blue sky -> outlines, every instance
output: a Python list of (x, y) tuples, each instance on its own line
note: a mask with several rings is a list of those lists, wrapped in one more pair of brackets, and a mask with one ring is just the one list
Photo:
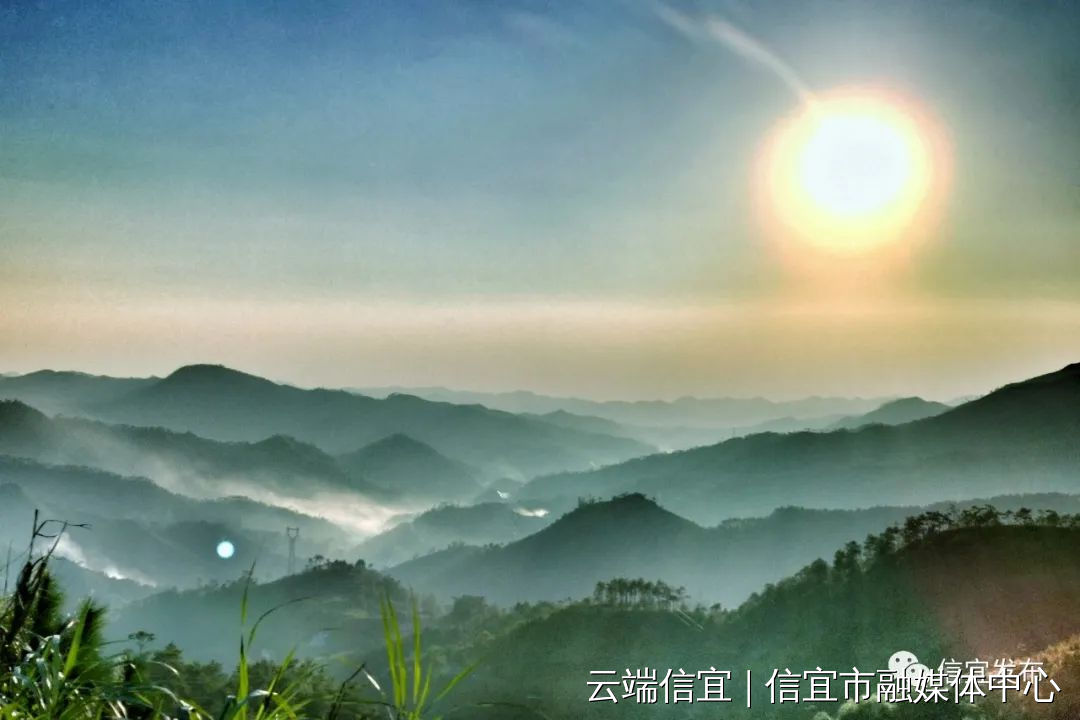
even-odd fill
[[(308, 384), (432, 384), (639, 396), (731, 392), (967, 392), (1080, 355), (1080, 132), (1080, 7), (1068, 2), (721, 2), (717, 3), (388, 1), (324, 2), (11, 2), (0, 11), (0, 184), (5, 199), (0, 224), (1, 365), (17, 371), (44, 365), (108, 372), (162, 372), (194, 359), (221, 361)], [(815, 92), (856, 83), (887, 87), (917, 98), (939, 118), (952, 143), (953, 182), (936, 236), (886, 277), (847, 296), (809, 294), (755, 231), (748, 188), (752, 161), (767, 130), (799, 100), (774, 72), (722, 44), (689, 37), (663, 19), (668, 9), (696, 24), (720, 18), (766, 47)], [(819, 350), (812, 368), (776, 360), (824, 332), (836, 332), (834, 351)]]

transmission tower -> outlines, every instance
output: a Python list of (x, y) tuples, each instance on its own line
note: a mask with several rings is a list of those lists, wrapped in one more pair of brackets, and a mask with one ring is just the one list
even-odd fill
[(289, 575), (295, 574), (296, 554), (296, 542), (299, 536), (300, 531), (298, 527), (286, 527), (286, 534), (288, 539), (289, 549), (287, 571)]

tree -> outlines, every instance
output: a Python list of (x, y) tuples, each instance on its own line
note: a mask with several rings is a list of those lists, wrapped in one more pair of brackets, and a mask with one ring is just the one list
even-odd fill
[(128, 635), (128, 639), (136, 643), (141, 655), (145, 650), (145, 646), (155, 641), (155, 634), (143, 630), (139, 630)]

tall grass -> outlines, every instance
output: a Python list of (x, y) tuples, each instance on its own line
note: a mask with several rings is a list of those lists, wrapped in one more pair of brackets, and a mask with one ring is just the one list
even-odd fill
[[(234, 694), (225, 699), (221, 710), (214, 714), (160, 684), (145, 681), (146, 662), (126, 652), (103, 656), (101, 639), (102, 609), (86, 602), (71, 620), (56, 622), (60, 598), (46, 567), (57, 542), (44, 553), (34, 558), (34, 540), (59, 537), (45, 533), (35, 514), (34, 531), (26, 561), (10, 596), (0, 599), (0, 720), (174, 720), (320, 720), (306, 711), (307, 701), (301, 691), (308, 676), (303, 670), (287, 680), (289, 669), (296, 666), (293, 651), (287, 654), (264, 687), (253, 687), (249, 654), (262, 622), (278, 609), (307, 598), (299, 598), (266, 611), (247, 629), (250, 590), (254, 567), (248, 572), (241, 601), (239, 646)], [(434, 670), (423, 662), (420, 619), (415, 597), (412, 603), (411, 661), (406, 659), (405, 643), (394, 606), (387, 595), (382, 599), (381, 612), (391, 683), (389, 696), (363, 665), (341, 685), (322, 720), (338, 720), (348, 711), (351, 717), (385, 715), (392, 720), (441, 720), (441, 716), (430, 714), (431, 706), (449, 694), (474, 668), (468, 667), (449, 680), (433, 698), (431, 692)], [(382, 700), (346, 699), (347, 686), (361, 673), (379, 693)], [(165, 667), (173, 676), (180, 673), (174, 668)]]
[[(381, 599), (381, 615), (391, 684), (389, 697), (372, 676), (364, 671), (368, 681), (383, 695), (388, 716), (393, 720), (424, 720), (426, 712), (431, 705), (443, 699), (466, 677), (473, 671), (475, 665), (468, 666), (451, 678), (432, 699), (431, 686), (434, 670), (430, 664), (425, 667), (422, 655), (421, 623), (416, 598), (412, 598), (411, 609), (412, 621), (411, 662), (406, 659), (405, 643), (396, 611), (388, 595)], [(442, 715), (434, 715), (429, 720), (441, 720)]]

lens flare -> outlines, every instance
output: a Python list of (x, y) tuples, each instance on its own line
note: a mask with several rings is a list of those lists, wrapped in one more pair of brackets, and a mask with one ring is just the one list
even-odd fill
[(234, 556), (235, 550), (233, 543), (227, 540), (220, 541), (216, 548), (216, 552), (219, 557), (223, 559), (228, 559)]
[(761, 214), (771, 234), (779, 239), (838, 253), (860, 254), (915, 237), (930, 219), (943, 194), (947, 172), (947, 156), (938, 127), (914, 102), (876, 90), (847, 89), (815, 97), (774, 128), (759, 157), (755, 190)]

